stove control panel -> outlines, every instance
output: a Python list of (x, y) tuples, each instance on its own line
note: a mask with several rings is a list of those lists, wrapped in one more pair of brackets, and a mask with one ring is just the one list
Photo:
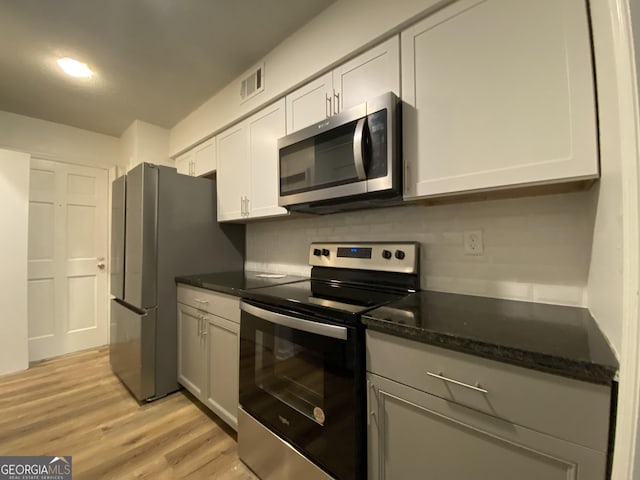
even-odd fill
[(310, 247), (309, 266), (322, 266), (327, 267), (371, 270), (407, 273), (417, 273), (419, 260), (419, 244), (415, 242), (396, 242), (392, 243), (376, 242), (355, 242), (351, 243), (312, 243)]

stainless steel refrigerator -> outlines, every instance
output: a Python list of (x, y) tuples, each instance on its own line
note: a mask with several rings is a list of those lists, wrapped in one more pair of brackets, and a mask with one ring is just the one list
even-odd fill
[(126, 175), (115, 180), (112, 185), (111, 291), (112, 295), (110, 321), (110, 362), (113, 371), (138, 400), (153, 400), (178, 389), (177, 376), (177, 313), (175, 276), (181, 275), (242, 270), (244, 266), (245, 234), (244, 225), (218, 224), (216, 217), (216, 181), (178, 174), (174, 168), (145, 164), (137, 166)]

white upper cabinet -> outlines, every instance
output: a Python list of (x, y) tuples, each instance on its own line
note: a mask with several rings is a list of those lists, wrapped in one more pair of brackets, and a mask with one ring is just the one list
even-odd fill
[(286, 209), (278, 206), (278, 163), (279, 159), (277, 141), (281, 137), (285, 135), (285, 100), (282, 99), (254, 115), (247, 120), (247, 128), (250, 164), (251, 169), (250, 180), (250, 194), (247, 207), (248, 218), (254, 218), (289, 214)]
[(194, 156), (193, 160), (194, 164), (193, 169), (195, 176), (201, 176), (209, 174), (215, 171), (217, 167), (216, 154), (216, 137), (214, 137), (199, 145), (194, 148)]
[(289, 214), (287, 210), (278, 206), (278, 157), (277, 140), (285, 134), (285, 100), (281, 99), (245, 120), (218, 135), (218, 170), (217, 174), (218, 196), (218, 221), (245, 220)]
[(193, 163), (194, 151), (190, 150), (175, 158), (175, 165), (178, 173), (186, 175), (192, 175), (193, 168), (192, 167)]
[(333, 79), (332, 72), (330, 72), (316, 79), (293, 92), (286, 97), (287, 122), (287, 132), (291, 133), (318, 122), (332, 114), (333, 91)]
[(175, 158), (175, 165), (178, 173), (193, 176), (201, 176), (209, 174), (215, 171), (217, 166), (216, 157), (216, 138), (214, 137)]
[(287, 126), (287, 133), (294, 132), (359, 104), (370, 98), (391, 91), (399, 95), (400, 87), (399, 38), (395, 36), (367, 51), (286, 96)]
[(334, 113), (338, 113), (360, 104), (371, 98), (378, 96), (390, 91), (400, 97), (400, 50), (398, 36), (394, 36), (383, 43), (369, 50), (333, 70)]
[(402, 78), (405, 179), (405, 198), (409, 199), (499, 188), (595, 178), (598, 174), (596, 115), (587, 8), (584, 0), (460, 0), (402, 32)]
[(241, 122), (224, 131), (218, 135), (217, 150), (218, 166), (217, 177), (218, 221), (234, 220), (244, 218), (246, 199), (248, 197), (250, 168), (248, 155), (246, 127), (246, 122)]

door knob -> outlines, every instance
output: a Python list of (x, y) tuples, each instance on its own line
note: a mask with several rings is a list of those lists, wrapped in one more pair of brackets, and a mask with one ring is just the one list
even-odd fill
[(100, 269), (104, 269), (105, 267), (105, 263), (101, 262), (97, 264), (97, 267)]

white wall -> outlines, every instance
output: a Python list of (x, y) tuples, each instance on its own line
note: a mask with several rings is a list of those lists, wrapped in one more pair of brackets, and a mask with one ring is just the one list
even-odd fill
[(356, 51), (371, 45), (429, 10), (450, 2), (449, 0), (338, 0), (271, 51), (265, 58), (265, 90), (244, 104), (240, 104), (239, 88), (240, 76), (171, 129), (170, 153), (172, 157), (192, 146), (239, 118), (274, 100), (324, 70), (336, 65)]
[[(311, 241), (351, 241), (358, 240), (381, 241), (417, 241), (421, 243), (421, 285), (423, 289), (570, 305), (585, 306), (594, 217), (594, 191), (570, 194), (434, 206), (409, 206), (249, 224), (247, 232), (247, 269), (304, 274), (308, 273), (308, 248)], [(483, 256), (464, 255), (463, 230), (483, 229), (485, 251)]]
[[(640, 307), (638, 295), (640, 284), (640, 118), (639, 110), (640, 72), (640, 7), (636, 0), (605, 0), (591, 3), (593, 13), (596, 41), (596, 62), (604, 65), (598, 73), (598, 82), (607, 92), (610, 105), (604, 105), (605, 109), (601, 127), (603, 138), (610, 137), (613, 146), (607, 149), (603, 144), (603, 158), (607, 152), (621, 164), (620, 180), (622, 223), (622, 308), (620, 313), (603, 299), (603, 307), (598, 319), (604, 328), (609, 329), (611, 321), (605, 316), (621, 314), (620, 378), (612, 480), (639, 479), (640, 475)], [(616, 252), (609, 252), (604, 244), (600, 259), (594, 256), (594, 270), (597, 262), (616, 261), (618, 257)], [(619, 293), (613, 292), (610, 302), (617, 301)], [(610, 233), (615, 239), (619, 235), (615, 229)], [(603, 274), (607, 273), (606, 267), (601, 270)]]
[(27, 267), (29, 171), (29, 155), (0, 149), (0, 203), (3, 207), (0, 211), (0, 220), (3, 232), (0, 243), (0, 375), (28, 368), (27, 305)]
[(174, 166), (174, 162), (170, 159), (168, 154), (169, 148), (169, 130), (163, 128), (155, 125), (138, 120), (136, 120), (127, 128), (120, 138), (121, 148), (120, 156), (122, 160), (120, 166), (124, 173), (140, 163), (147, 162), (162, 165)]
[(34, 156), (60, 161), (108, 168), (117, 164), (120, 156), (120, 143), (118, 138), (92, 132), (51, 122), (6, 112), (0, 110), (0, 147), (15, 150), (28, 152)]
[[(34, 157), (63, 162), (79, 164), (108, 169), (110, 182), (114, 177), (117, 166), (121, 161), (120, 140), (117, 138), (55, 123), (6, 112), (0, 111), (0, 147), (29, 153)], [(25, 295), (14, 294), (15, 309), (24, 311), (24, 319), (20, 321), (17, 315), (11, 316), (4, 308), (0, 322), (0, 374), (3, 370), (4, 354), (11, 355), (19, 362), (24, 361), (19, 368), (26, 368), (28, 356), (27, 332), (28, 326), (27, 318), (26, 269), (25, 272)], [(24, 236), (17, 235), (23, 248), (14, 250), (11, 256), (12, 261), (27, 266), (28, 224), (28, 201), (23, 208), (18, 208), (8, 201), (1, 201), (0, 206), (0, 217), (12, 218), (17, 222), (20, 215), (20, 222), (24, 222), (25, 230)], [(30, 155), (11, 155), (7, 162), (15, 164), (10, 167), (24, 172), (28, 179), (30, 163)], [(2, 322), (11, 320), (12, 335), (20, 335), (20, 339), (5, 334)], [(3, 235), (0, 255), (7, 252), (4, 243), (6, 239)], [(11, 343), (11, 348), (4, 348), (5, 340)], [(25, 198), (28, 200), (28, 182), (27, 184)], [(3, 186), (0, 199), (6, 194)], [(5, 230), (3, 222), (3, 232), (12, 231), (9, 227)], [(104, 305), (108, 305), (107, 298)]]

